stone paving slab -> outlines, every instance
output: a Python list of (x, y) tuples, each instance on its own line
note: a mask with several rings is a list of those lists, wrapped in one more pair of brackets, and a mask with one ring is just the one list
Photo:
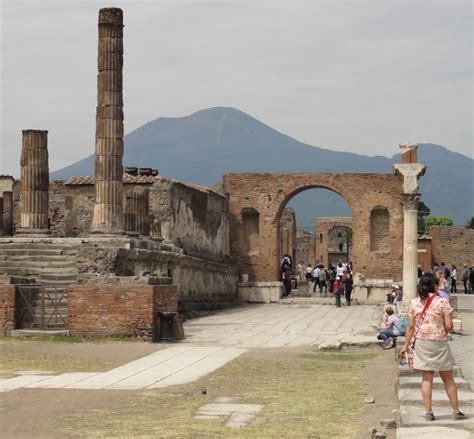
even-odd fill
[(206, 375), (221, 367), (238, 357), (246, 351), (242, 349), (232, 348), (225, 348), (203, 358), (189, 367), (184, 368), (177, 372), (148, 387), (150, 389), (166, 387), (172, 385), (184, 384), (195, 381), (202, 376)]
[(468, 431), (445, 427), (435, 427), (401, 428), (397, 429), (397, 439), (472, 439), (472, 433)]
[[(421, 398), (421, 386), (417, 389), (403, 388), (398, 391), (399, 404), (415, 404), (420, 402)], [(450, 403), (448, 398), (444, 390), (433, 390), (432, 395), (432, 402), (435, 407), (444, 406), (450, 407)], [(462, 390), (458, 389), (458, 398), (461, 404), (461, 405), (465, 405), (472, 406), (474, 402), (474, 393), (469, 390)]]
[(288, 303), (284, 305), (279, 303), (262, 305), (250, 305), (223, 311), (211, 316), (186, 321), (184, 326), (186, 337), (184, 343), (194, 344), (211, 343), (223, 346), (233, 346), (245, 348), (297, 346), (314, 346), (333, 337), (331, 343), (336, 342), (353, 344), (376, 342), (376, 333), (369, 325), (380, 322), (380, 308), (376, 306), (365, 305), (337, 308), (333, 306), (314, 304), (309, 297), (304, 303)]
[(472, 406), (468, 407), (462, 404), (460, 408), (466, 416), (466, 419), (454, 421), (452, 418), (452, 409), (449, 407), (440, 407), (434, 406), (433, 410), (435, 417), (435, 421), (426, 421), (424, 418), (424, 411), (420, 401), (421, 396), (417, 405), (413, 406), (405, 405), (400, 408), (400, 418), (402, 427), (425, 427), (429, 428), (440, 427), (446, 427), (474, 431), (474, 411)]
[[(416, 389), (420, 391), (422, 379), (421, 376), (404, 376), (398, 378), (398, 388), (411, 388)], [(470, 390), (470, 385), (468, 381), (463, 378), (459, 377), (454, 377), (458, 390)], [(433, 382), (433, 390), (440, 390), (444, 389), (444, 384), (440, 377), (434, 377)]]
[(0, 392), (5, 392), (15, 390), (37, 382), (45, 380), (54, 377), (53, 375), (24, 375), (13, 378), (4, 380), (0, 382)]
[(73, 372), (71, 373), (66, 373), (55, 376), (51, 378), (30, 384), (25, 386), (25, 388), (34, 388), (53, 389), (57, 389), (66, 387), (66, 386), (74, 384), (98, 374), (98, 372)]
[(89, 390), (104, 389), (112, 389), (135, 390), (147, 388), (159, 388), (191, 382), (221, 367), (241, 355), (246, 350), (233, 348), (214, 346), (210, 347), (194, 346), (184, 345), (186, 346), (175, 346), (155, 352), (147, 356), (131, 362), (125, 365), (103, 373), (93, 372), (76, 372), (57, 375), (25, 375), (0, 381), (0, 393), (24, 387), (32, 389), (38, 388), (49, 389), (85, 389)]

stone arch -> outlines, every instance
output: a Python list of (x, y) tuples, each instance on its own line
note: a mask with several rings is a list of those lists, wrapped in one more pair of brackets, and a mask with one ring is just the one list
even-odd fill
[[(403, 217), (402, 197), (403, 189), (402, 178), (394, 174), (348, 174), (280, 173), (248, 173), (246, 174), (225, 174), (223, 183), (229, 198), (229, 222), (231, 257), (241, 273), (250, 273), (255, 282), (273, 282), (278, 279), (279, 221), (283, 210), (289, 200), (299, 193), (309, 189), (318, 188), (327, 189), (340, 195), (347, 203), (352, 212), (353, 245), (352, 256), (355, 271), (368, 278), (378, 279), (383, 278), (400, 279), (402, 270), (402, 253)], [(386, 253), (370, 252), (370, 215), (372, 208), (379, 205), (384, 206), (390, 211), (389, 245), (390, 251)], [(259, 257), (246, 257), (242, 251), (243, 220), (241, 214), (243, 207), (251, 207), (259, 212)]]
[(373, 252), (386, 252), (390, 250), (390, 215), (389, 210), (384, 206), (378, 205), (373, 207), (370, 213), (370, 250)]

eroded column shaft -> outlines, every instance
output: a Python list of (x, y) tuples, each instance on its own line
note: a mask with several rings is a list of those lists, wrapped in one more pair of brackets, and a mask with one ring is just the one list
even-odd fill
[(47, 233), (49, 228), (48, 212), (49, 200), (49, 169), (48, 160), (47, 137), (48, 131), (40, 130), (23, 130), (21, 158), (20, 201), (20, 233)]
[(404, 195), (404, 212), (403, 247), (403, 280), (404, 302), (408, 303), (413, 299), (417, 297), (417, 285), (418, 247), (417, 220), (417, 212), (419, 197), (418, 195)]
[(11, 191), (4, 191), (3, 194), (3, 227), (4, 235), (9, 236), (13, 235), (13, 195)]
[(123, 17), (122, 10), (118, 8), (104, 8), (99, 11), (98, 34), (98, 64), (97, 93), (96, 128), (95, 201), (92, 226), (92, 231), (96, 233), (115, 234), (123, 232), (123, 186), (122, 182), (123, 174), (123, 107), (122, 81), (123, 59)]

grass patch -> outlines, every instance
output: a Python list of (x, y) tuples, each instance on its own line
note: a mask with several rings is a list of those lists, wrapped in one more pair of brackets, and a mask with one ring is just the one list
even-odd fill
[(121, 338), (117, 337), (99, 338), (87, 338), (73, 337), (62, 335), (37, 335), (39, 336), (17, 337), (0, 337), (0, 344), (19, 343), (28, 343), (41, 341), (57, 343), (84, 343), (99, 344), (124, 342), (130, 343), (137, 342), (142, 343), (143, 341), (137, 338)]
[[(300, 355), (299, 351), (286, 349), (283, 356), (280, 349), (270, 353), (260, 350), (251, 351), (209, 375), (191, 384), (156, 390), (131, 393), (109, 407), (60, 418), (54, 427), (71, 436), (97, 438), (107, 437), (180, 438), (352, 438), (363, 436), (365, 428), (358, 423), (360, 414), (366, 409), (363, 400), (365, 395), (363, 377), (369, 361), (379, 354), (369, 353), (330, 353), (320, 352)], [(236, 429), (225, 427), (226, 418), (215, 420), (195, 420), (194, 415), (198, 408), (220, 396), (236, 397), (240, 403), (264, 404), (263, 410), (251, 424), (244, 428)], [(208, 395), (201, 395), (201, 387), (206, 387)]]

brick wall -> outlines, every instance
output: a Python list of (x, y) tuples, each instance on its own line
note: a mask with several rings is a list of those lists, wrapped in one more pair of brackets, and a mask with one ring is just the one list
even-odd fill
[[(356, 272), (362, 273), (367, 278), (402, 280), (403, 211), (401, 195), (403, 191), (401, 178), (391, 174), (276, 174), (255, 173), (257, 174), (225, 174), (223, 179), (226, 192), (229, 194), (229, 212), (231, 257), (240, 274), (248, 274), (250, 279), (257, 282), (275, 281), (278, 277), (280, 239), (278, 226), (283, 208), (295, 195), (306, 189), (321, 188), (332, 190), (342, 196), (351, 208), (352, 214), (353, 243), (352, 258)], [(387, 209), (389, 214), (388, 234), (385, 247), (380, 251), (372, 251), (370, 247), (370, 213), (377, 205)], [(247, 255), (242, 247), (243, 235), (242, 212), (251, 207), (259, 213), (259, 248), (257, 254)]]
[(444, 262), (451, 268), (451, 264), (455, 264), (458, 270), (458, 280), (460, 277), (464, 263), (470, 266), (474, 265), (474, 230), (457, 227), (453, 227), (433, 226), (429, 233), (432, 239), (432, 261), (439, 263)]
[(431, 271), (433, 265), (432, 256), (432, 242), (431, 238), (426, 236), (418, 237), (418, 264), (421, 265), (423, 272)]
[(146, 339), (152, 338), (156, 323), (155, 318), (158, 311), (177, 312), (177, 287), (173, 285), (159, 285), (155, 286), (149, 285), (89, 285), (85, 286), (72, 286), (68, 293), (69, 334), (73, 336), (94, 337), (138, 337)]
[(15, 326), (15, 285), (0, 285), (0, 336), (9, 336), (11, 332)]

